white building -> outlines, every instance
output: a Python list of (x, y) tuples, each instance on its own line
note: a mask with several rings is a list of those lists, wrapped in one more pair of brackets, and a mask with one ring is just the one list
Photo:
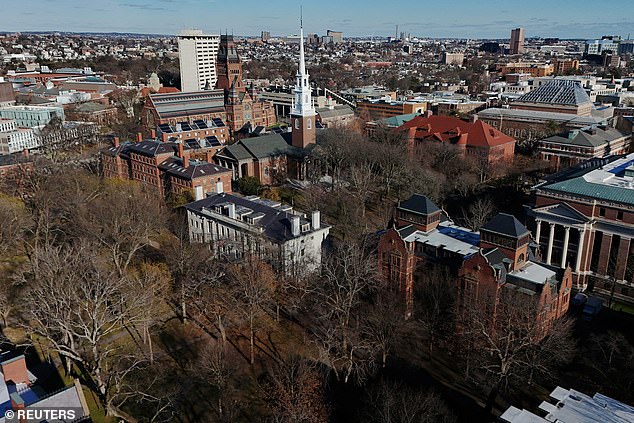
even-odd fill
[(204, 35), (202, 31), (198, 30), (183, 30), (178, 36), (178, 43), (180, 63), (181, 89), (184, 92), (189, 92), (200, 91), (206, 89), (214, 89), (217, 81), (216, 65), (220, 39), (220, 35)]
[(293, 211), (292, 207), (254, 196), (242, 197), (225, 193), (220, 193), (186, 205), (190, 240), (194, 242), (210, 243), (215, 255), (238, 259), (244, 252), (255, 254), (277, 266), (283, 271), (290, 272), (297, 268), (315, 270), (321, 265), (322, 245), (329, 233), (330, 227), (321, 223), (319, 211), (313, 211), (308, 217)]
[(40, 146), (40, 140), (33, 129), (29, 128), (18, 128), (15, 119), (0, 119), (0, 155), (12, 154), (13, 153), (36, 148)]

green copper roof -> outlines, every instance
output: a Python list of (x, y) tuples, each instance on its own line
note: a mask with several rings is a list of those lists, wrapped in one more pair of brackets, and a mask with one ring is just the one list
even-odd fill
[(571, 179), (541, 186), (540, 189), (551, 191), (557, 191), (586, 197), (593, 198), (630, 205), (634, 205), (634, 190), (630, 188), (620, 187), (603, 184), (599, 184), (586, 181), (583, 177), (577, 177)]

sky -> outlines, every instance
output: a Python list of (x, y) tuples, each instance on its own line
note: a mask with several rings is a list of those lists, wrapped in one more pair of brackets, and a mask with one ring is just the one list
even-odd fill
[[(420, 37), (480, 38), (509, 38), (511, 29), (518, 26), (525, 27), (527, 37), (594, 38), (610, 34), (634, 37), (634, 1), (629, 0), (461, 0), (313, 0), (304, 2), (304, 31), (325, 34), (327, 29), (343, 31), (345, 36), (389, 36), (395, 34), (395, 26), (399, 24), (399, 30)], [(199, 28), (207, 33), (232, 32), (237, 35), (258, 35), (264, 30), (276, 35), (290, 35), (298, 32), (300, 2), (287, 0), (30, 0), (23, 2), (12, 0), (0, 0), (0, 31), (45, 31), (118, 32), (175, 34), (184, 28)]]

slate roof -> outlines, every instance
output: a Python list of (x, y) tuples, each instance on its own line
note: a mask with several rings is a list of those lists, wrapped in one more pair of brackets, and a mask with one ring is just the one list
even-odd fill
[(224, 112), (224, 90), (209, 90), (198, 92), (189, 92), (185, 93), (181, 92), (162, 94), (151, 94), (149, 98), (160, 118), (179, 117), (202, 114)]
[(592, 148), (604, 146), (608, 143), (629, 136), (629, 134), (624, 133), (615, 128), (609, 127), (605, 128), (605, 129), (597, 127), (587, 127), (572, 133), (572, 138), (566, 134), (559, 134), (542, 140), (542, 142), (547, 142), (573, 145), (583, 147), (592, 147)]
[[(216, 206), (232, 203), (236, 205), (236, 212), (248, 213), (248, 215), (262, 215), (255, 223), (248, 224), (257, 230), (261, 230), (262, 235), (274, 242), (281, 243), (294, 238), (291, 233), (289, 217), (295, 215), (289, 211), (293, 208), (269, 200), (261, 199), (257, 197), (251, 198), (247, 198), (225, 193), (210, 196), (206, 198), (186, 205), (185, 208), (197, 214), (204, 214), (203, 208), (207, 210), (214, 210)], [(300, 220), (300, 226), (310, 222), (302, 217)], [(328, 227), (322, 224), (321, 229)], [(302, 235), (307, 234), (304, 231)]]
[(209, 163), (204, 161), (194, 160), (190, 160), (188, 168), (184, 168), (182, 159), (177, 157), (173, 157), (166, 160), (158, 166), (168, 174), (184, 179), (190, 180), (203, 177), (219, 175), (225, 173), (232, 173), (232, 170), (226, 168), (213, 163)]
[[(177, 151), (178, 147), (177, 143), (171, 142), (162, 142), (150, 140), (147, 140), (139, 142), (128, 144), (128, 151), (150, 157), (154, 157), (161, 154), (173, 153)], [(183, 149), (188, 149), (187, 145), (185, 144)]]
[(376, 122), (382, 124), (389, 127), (398, 127), (411, 120), (422, 115), (419, 113), (413, 113), (409, 114), (406, 114), (394, 116), (382, 119)]
[(398, 207), (400, 209), (404, 209), (415, 212), (421, 214), (428, 215), (440, 211), (440, 209), (427, 197), (423, 195), (417, 194), (413, 194), (410, 198), (400, 203)]
[(220, 154), (231, 157), (238, 161), (252, 158), (257, 159), (261, 159), (269, 157), (284, 155), (297, 157), (301, 157), (303, 153), (302, 149), (289, 145), (286, 134), (280, 134), (274, 133), (262, 136), (242, 139), (235, 143), (226, 147)]
[(528, 229), (523, 225), (512, 215), (504, 213), (499, 213), (481, 227), (479, 231), (487, 231), (516, 238), (529, 234)]
[(576, 106), (591, 103), (590, 98), (581, 85), (579, 81), (574, 80), (556, 79), (537, 88), (521, 96), (514, 101), (519, 102), (542, 103), (550, 104), (573, 105)]

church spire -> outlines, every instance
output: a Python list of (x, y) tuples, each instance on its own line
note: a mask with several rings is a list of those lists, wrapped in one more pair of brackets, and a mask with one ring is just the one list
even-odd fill
[(305, 63), (304, 44), (303, 23), (303, 8), (304, 7), (300, 6), (300, 53), (299, 66), (298, 73), (302, 75), (307, 73), (306, 72)]

